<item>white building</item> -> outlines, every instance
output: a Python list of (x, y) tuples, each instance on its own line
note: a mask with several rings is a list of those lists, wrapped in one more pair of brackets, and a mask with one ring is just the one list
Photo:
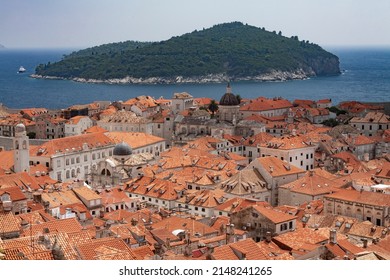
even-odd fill
[(71, 136), (80, 135), (87, 129), (93, 126), (93, 121), (87, 116), (75, 116), (68, 120), (65, 124), (65, 137)]
[(274, 138), (265, 143), (259, 145), (260, 152), (260, 156), (263, 157), (270, 156), (279, 158), (279, 159), (297, 167), (301, 168), (305, 170), (312, 170), (314, 167), (314, 161), (315, 145), (310, 142), (305, 142), (307, 141), (304, 137), (298, 136), (283, 136), (280, 138)]

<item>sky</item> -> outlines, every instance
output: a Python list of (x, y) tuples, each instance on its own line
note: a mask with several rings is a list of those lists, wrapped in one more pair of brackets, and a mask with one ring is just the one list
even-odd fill
[(271, 31), (281, 31), (285, 37), (297, 36), (302, 40), (308, 40), (323, 46), (373, 46), (390, 47), (390, 0), (384, 0), (242, 0), (236, 1), (228, 0), (63, 0), (0, 0), (0, 43), (8, 48), (85, 48), (107, 43), (131, 40), (144, 41), (159, 41), (222, 23), (238, 21)]

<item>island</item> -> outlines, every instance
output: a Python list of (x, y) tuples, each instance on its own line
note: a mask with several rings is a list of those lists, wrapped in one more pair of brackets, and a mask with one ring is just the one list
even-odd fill
[(38, 65), (32, 78), (69, 79), (81, 82), (127, 84), (163, 84), (186, 83), (203, 83), (233, 81), (280, 81), (296, 79), (304, 79), (315, 76), (334, 75), (340, 74), (339, 61), (338, 57), (331, 53), (326, 51), (318, 45), (305, 40), (299, 40), (297, 36), (286, 37), (280, 32), (271, 32), (264, 29), (239, 22), (233, 22), (215, 25), (210, 28), (195, 31), (160, 42), (141, 42), (129, 41), (104, 45), (83, 50), (64, 56), (61, 61)]

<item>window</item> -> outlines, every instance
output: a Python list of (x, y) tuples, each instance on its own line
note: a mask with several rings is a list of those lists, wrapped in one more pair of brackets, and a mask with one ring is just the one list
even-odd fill
[(66, 159), (66, 165), (69, 165), (69, 159)]
[(292, 229), (293, 227), (293, 221), (290, 221), (289, 224), (289, 229)]
[(57, 160), (57, 167), (61, 167), (61, 160)]
[(88, 155), (86, 153), (84, 156), (84, 161), (85, 163), (88, 159)]
[(284, 231), (287, 230), (287, 223), (283, 223), (285, 224), (281, 224), (280, 227), (280, 231)]

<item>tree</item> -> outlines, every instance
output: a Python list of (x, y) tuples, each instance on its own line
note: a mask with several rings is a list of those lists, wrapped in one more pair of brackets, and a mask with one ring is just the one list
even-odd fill
[(217, 110), (218, 112), (218, 105), (215, 100), (211, 100), (211, 101), (208, 107), (208, 110), (211, 111), (212, 115), (213, 118), (215, 113)]
[(340, 124), (339, 123), (336, 119), (331, 118), (331, 119), (326, 120), (321, 123), (322, 124), (329, 127), (334, 127)]
[(240, 105), (242, 98), (239, 94), (238, 94), (237, 93), (236, 97)]
[(34, 132), (30, 132), (28, 134), (27, 132), (27, 136), (30, 138), (28, 139), (35, 139), (36, 137), (36, 133)]

